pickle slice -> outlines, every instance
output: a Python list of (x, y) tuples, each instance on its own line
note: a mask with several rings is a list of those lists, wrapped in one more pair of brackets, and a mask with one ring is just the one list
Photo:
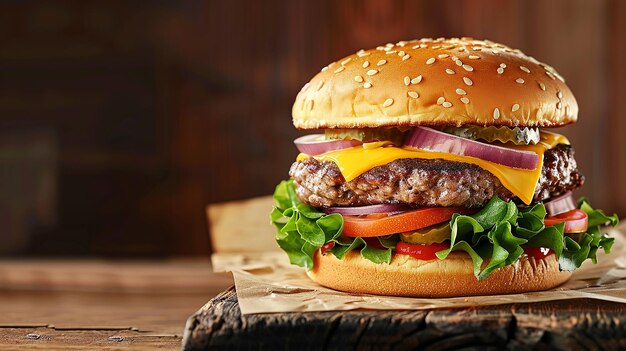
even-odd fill
[(325, 136), (326, 140), (335, 140), (339, 139), (350, 140), (359, 140), (364, 142), (383, 141), (387, 141), (391, 142), (395, 145), (401, 145), (403, 142), (410, 128), (397, 128), (393, 127), (385, 128), (379, 128), (345, 129), (329, 129), (325, 130)]
[(407, 243), (415, 244), (430, 245), (436, 243), (441, 243), (451, 238), (451, 231), (450, 227), (449, 222), (445, 222), (440, 224), (417, 230), (400, 234), (400, 239)]
[(487, 126), (489, 127), (471, 126), (456, 127), (450, 126), (445, 126), (440, 129), (444, 132), (468, 139), (475, 140), (481, 139), (490, 142), (498, 141), (504, 143), (510, 142), (519, 145), (537, 144), (540, 140), (540, 135), (539, 128), (525, 127), (515, 127), (511, 128), (504, 126)]

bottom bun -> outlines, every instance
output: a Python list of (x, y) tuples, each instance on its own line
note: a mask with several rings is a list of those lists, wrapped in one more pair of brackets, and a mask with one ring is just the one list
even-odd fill
[(322, 256), (318, 250), (314, 259), (314, 268), (307, 273), (312, 280), (324, 286), (338, 290), (355, 293), (419, 297), (447, 297), (518, 293), (550, 289), (567, 281), (572, 276), (570, 272), (560, 271), (556, 256), (551, 254), (540, 260), (523, 254), (514, 264), (493, 271), (487, 279), (479, 280), (474, 276), (472, 260), (465, 252), (453, 252), (444, 260), (419, 260), (407, 255), (393, 254), (390, 264), (377, 264), (363, 258), (357, 250), (348, 252), (341, 261), (329, 253)]

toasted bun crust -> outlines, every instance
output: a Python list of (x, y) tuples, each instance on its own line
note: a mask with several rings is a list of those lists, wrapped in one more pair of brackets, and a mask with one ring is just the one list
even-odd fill
[(350, 251), (341, 261), (331, 254), (320, 255), (319, 250), (315, 257), (314, 268), (307, 273), (311, 279), (326, 287), (347, 292), (418, 297), (450, 297), (518, 293), (550, 289), (563, 283), (570, 278), (571, 272), (559, 271), (558, 263), (554, 254), (539, 260), (523, 255), (516, 263), (494, 271), (488, 278), (481, 280), (475, 278), (471, 259), (466, 253), (453, 252), (447, 259), (429, 261), (419, 260), (407, 255), (394, 254), (390, 264), (376, 264), (362, 257), (358, 251)]
[(506, 126), (556, 127), (575, 122), (578, 114), (577, 102), (561, 76), (551, 67), (506, 46), (489, 41), (453, 38), (449, 39), (424, 39), (390, 44), (348, 56), (327, 66), (302, 88), (295, 101), (292, 112), (295, 127), (301, 129), (354, 128), (424, 125), (451, 125), (460, 126), (464, 124)]

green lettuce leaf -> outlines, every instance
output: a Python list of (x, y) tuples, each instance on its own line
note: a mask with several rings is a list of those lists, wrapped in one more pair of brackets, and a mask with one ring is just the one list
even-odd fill
[(277, 229), (275, 239), (280, 248), (286, 252), (292, 264), (307, 268), (309, 270), (313, 268), (313, 254), (323, 245), (338, 238), (341, 234), (343, 229), (343, 217), (338, 214), (331, 214), (327, 215), (313, 207), (300, 203), (296, 197), (292, 179), (280, 183), (276, 188), (274, 195), (275, 205), (270, 215), (270, 220)]
[[(472, 258), (475, 277), (479, 279), (487, 278), (493, 271), (514, 263), (524, 252), (523, 246), (550, 248), (558, 258), (561, 270), (574, 270), (589, 258), (596, 264), (598, 249), (610, 252), (614, 239), (602, 232), (601, 227), (607, 225), (615, 226), (619, 222), (616, 214), (608, 216), (601, 210), (593, 209), (586, 199), (580, 198), (579, 206), (588, 216), (588, 232), (577, 234), (578, 240), (564, 234), (564, 224), (545, 227), (544, 220), (547, 214), (544, 204), (538, 203), (520, 210), (513, 201), (504, 201), (494, 196), (483, 209), (472, 215), (453, 214), (449, 224), (451, 229), (450, 249), (440, 251), (436, 254), (439, 259), (446, 259), (451, 252), (458, 251), (466, 252)], [(271, 221), (277, 229), (275, 239), (278, 244), (287, 254), (291, 263), (309, 269), (313, 269), (313, 257), (316, 251), (325, 244), (333, 243), (328, 252), (341, 259), (350, 251), (358, 250), (363, 257), (377, 264), (389, 263), (399, 238), (398, 234), (366, 239), (360, 237), (352, 238), (342, 236), (343, 226), (343, 217), (339, 214), (326, 214), (315, 208), (299, 202), (296, 196), (292, 179), (279, 183), (274, 194), (275, 206), (270, 215)]]
[(485, 279), (495, 270), (515, 262), (524, 252), (521, 244), (533, 247), (542, 247), (551, 249), (559, 260), (560, 269), (570, 271), (579, 267), (585, 260), (590, 259), (595, 263), (597, 250), (601, 248), (609, 253), (614, 240), (601, 232), (600, 225), (617, 225), (617, 215), (607, 216), (600, 210), (594, 210), (584, 198), (580, 203), (581, 209), (589, 215), (589, 228), (587, 233), (582, 233), (579, 242), (564, 234), (564, 224), (546, 227), (544, 221), (547, 212), (541, 202), (520, 211), (512, 201), (506, 202), (495, 196), (483, 209), (474, 215), (466, 216), (455, 214), (450, 222), (451, 230), (451, 248), (437, 253), (438, 258), (445, 259), (452, 251), (463, 251), (468, 253), (473, 261), (475, 276), (479, 279)]

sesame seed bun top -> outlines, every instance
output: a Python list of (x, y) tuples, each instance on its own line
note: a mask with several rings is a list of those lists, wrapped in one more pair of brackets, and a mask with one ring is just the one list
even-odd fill
[(328, 65), (302, 88), (295, 101), (292, 112), (295, 127), (301, 129), (352, 128), (423, 125), (475, 125), (556, 127), (576, 122), (579, 105), (562, 77), (551, 67), (517, 50), (494, 42), (464, 38), (404, 41), (358, 52)]

